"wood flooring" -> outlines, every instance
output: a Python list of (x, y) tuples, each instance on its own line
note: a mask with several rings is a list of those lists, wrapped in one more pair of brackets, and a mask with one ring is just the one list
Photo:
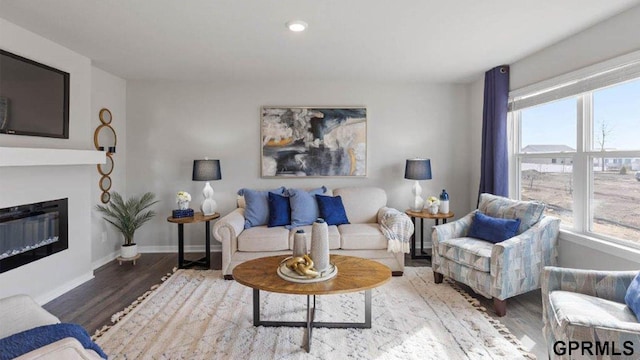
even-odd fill
[[(95, 278), (44, 305), (44, 308), (58, 317), (64, 322), (70, 322), (80, 324), (91, 334), (104, 325), (110, 324), (111, 315), (125, 308), (152, 286), (161, 282), (161, 278), (177, 266), (177, 253), (144, 253), (135, 266), (130, 262), (124, 262), (120, 266), (117, 261), (113, 261), (94, 271)], [(467, 292), (479, 300), (489, 315), (500, 320), (523, 344), (526, 348), (540, 359), (548, 358), (542, 330), (542, 308), (540, 291), (535, 291), (509, 299), (507, 303), (507, 316), (498, 318), (493, 311), (492, 301), (474, 293), (468, 287), (461, 285)], [(411, 260), (407, 255), (405, 266), (430, 266), (430, 260), (426, 259)], [(221, 252), (211, 252), (212, 269), (221, 269)], [(198, 254), (186, 254), (190, 258), (199, 258)], [(446, 286), (446, 284), (440, 284), (436, 286)]]

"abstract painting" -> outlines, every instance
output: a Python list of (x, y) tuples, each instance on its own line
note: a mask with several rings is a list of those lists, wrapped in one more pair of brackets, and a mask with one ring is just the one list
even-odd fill
[(325, 108), (319, 107), (263, 107), (261, 116), (262, 160), (262, 177), (302, 177), (349, 176), (362, 177), (366, 176), (366, 108), (362, 107)]

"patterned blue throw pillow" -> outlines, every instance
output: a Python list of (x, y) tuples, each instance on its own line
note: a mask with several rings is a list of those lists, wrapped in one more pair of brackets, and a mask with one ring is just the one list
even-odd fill
[(468, 236), (492, 242), (493, 243), (498, 243), (508, 239), (516, 235), (521, 222), (520, 219), (509, 219), (495, 218), (485, 215), (478, 211), (476, 212), (468, 233)]
[(318, 204), (319, 212), (320, 217), (324, 219), (328, 225), (334, 225), (349, 224), (349, 223), (342, 200), (341, 196), (330, 197), (332, 196), (315, 195)]
[(627, 305), (637, 317), (638, 321), (640, 321), (640, 274), (636, 275), (627, 289), (625, 296), (625, 302)]

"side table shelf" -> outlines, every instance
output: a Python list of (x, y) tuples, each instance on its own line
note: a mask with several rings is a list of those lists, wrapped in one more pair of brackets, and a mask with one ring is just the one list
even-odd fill
[[(446, 224), (448, 219), (453, 218), (454, 214), (453, 212), (445, 213), (432, 214), (427, 211), (418, 211), (406, 210), (405, 213), (410, 216), (414, 224), (415, 229), (411, 239), (411, 259), (430, 259), (431, 255), (426, 253), (424, 250), (424, 219), (430, 219), (435, 220), (435, 225), (438, 226), (441, 219), (443, 224)], [(417, 224), (417, 219), (420, 219), (420, 254), (416, 254), (416, 232), (418, 227)]]
[[(221, 214), (217, 213), (205, 216), (202, 212), (198, 212), (192, 217), (175, 218), (170, 216), (166, 219), (169, 222), (178, 224), (178, 268), (184, 269), (185, 268), (190, 268), (196, 266), (203, 266), (207, 269), (210, 269), (211, 265), (210, 260), (210, 242), (211, 238), (210, 227), (210, 221), (219, 218)], [(196, 260), (184, 260), (184, 224), (193, 224), (201, 222), (205, 222), (205, 255), (203, 258)]]

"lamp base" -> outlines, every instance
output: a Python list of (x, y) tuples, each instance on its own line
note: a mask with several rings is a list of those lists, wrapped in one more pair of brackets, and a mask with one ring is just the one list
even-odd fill
[(206, 182), (203, 192), (204, 201), (203, 202), (201, 208), (203, 215), (210, 215), (214, 214), (217, 209), (217, 203), (213, 199), (214, 191), (209, 182)]
[(418, 181), (416, 180), (413, 186), (412, 191), (412, 192), (414, 196), (412, 203), (410, 205), (410, 209), (413, 211), (422, 211), (425, 201), (421, 198), (422, 189)]

